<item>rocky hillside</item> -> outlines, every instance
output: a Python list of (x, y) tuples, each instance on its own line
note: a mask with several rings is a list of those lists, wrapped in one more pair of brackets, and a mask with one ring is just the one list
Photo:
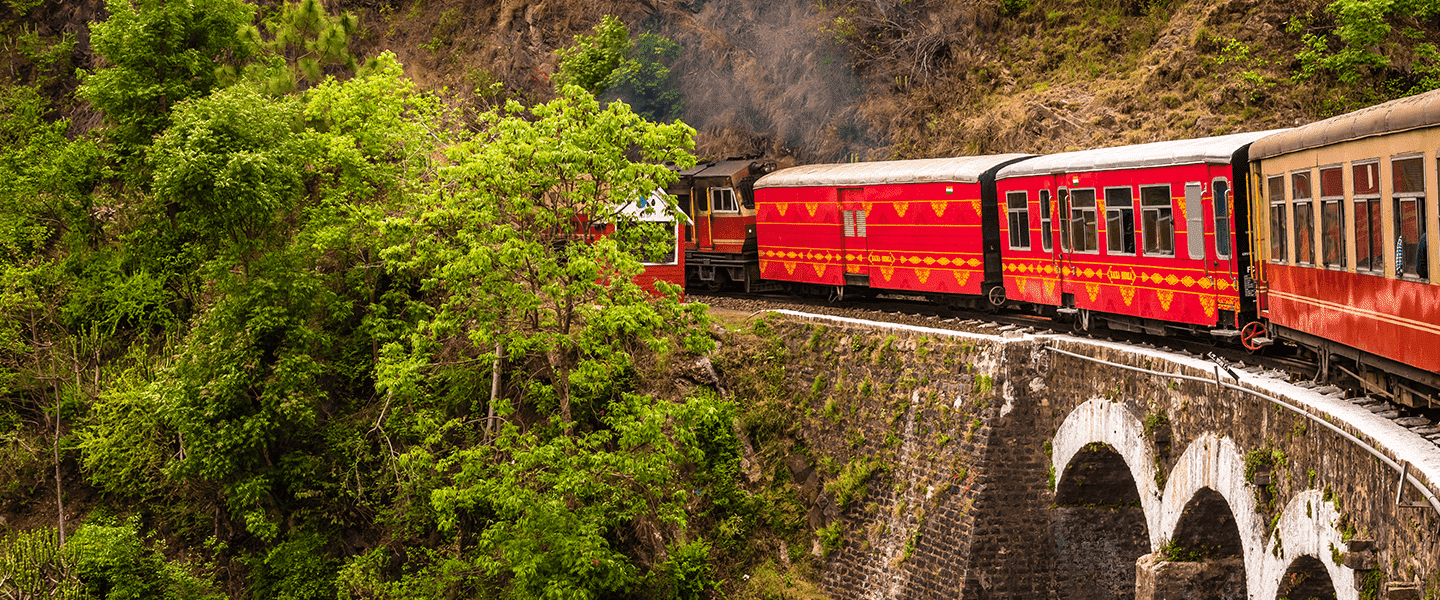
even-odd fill
[[(371, 56), (387, 48), (397, 53), (415, 82), (484, 104), (506, 97), (536, 100), (548, 97), (557, 60), (553, 53), (612, 13), (630, 25), (631, 33), (652, 32), (678, 43), (671, 82), (684, 99), (680, 118), (700, 130), (699, 152), (713, 157), (761, 152), (802, 162), (918, 157), (1015, 151), (1044, 152), (1290, 126), (1440, 85), (1440, 54), (1428, 40), (1440, 38), (1440, 1), (1419, 2), (1368, 10), (1366, 1), (1148, 0), (617, 0), (601, 3), (565, 0), (335, 0), (330, 8), (360, 15), (363, 30), (354, 43), (358, 56)], [(48, 78), (55, 95), (74, 91), (74, 67), (94, 67), (85, 23), (107, 14), (101, 1), (57, 2), (7, 1), (7, 71), (16, 79)], [(99, 122), (79, 106), (76, 127), (91, 128)]]

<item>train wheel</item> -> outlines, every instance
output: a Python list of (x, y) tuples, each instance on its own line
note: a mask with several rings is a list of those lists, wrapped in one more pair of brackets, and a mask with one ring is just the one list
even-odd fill
[(1255, 338), (1262, 338), (1266, 336), (1266, 328), (1261, 322), (1253, 321), (1244, 326), (1241, 331), (1241, 339), (1242, 343), (1246, 349), (1253, 353), (1265, 346), (1255, 343)]

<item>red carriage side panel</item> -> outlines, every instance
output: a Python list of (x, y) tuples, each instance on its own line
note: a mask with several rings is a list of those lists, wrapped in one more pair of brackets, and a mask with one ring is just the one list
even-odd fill
[(761, 278), (769, 280), (828, 285), (844, 285), (844, 276), (841, 212), (835, 189), (822, 187), (761, 188), (755, 191), (757, 218), (757, 237), (759, 245)]
[(1268, 281), (1269, 316), (1272, 323), (1303, 332), (1323, 332), (1324, 338), (1431, 372), (1440, 372), (1440, 306), (1440, 287), (1424, 283), (1328, 269), (1319, 269), (1276, 264), (1267, 266)]
[[(1233, 200), (1237, 170), (1233, 158), (1264, 132), (1049, 155), (1007, 167), (997, 175), (997, 205), (1004, 216), (1000, 219), (1006, 289), (1014, 299), (1140, 319), (1231, 330), (1236, 327), (1242, 304), (1234, 231)], [(1046, 252), (1041, 232), (1048, 215), (1051, 251)], [(1040, 203), (1043, 196), (1049, 201), (1048, 212)]]
[(869, 256), (871, 261), (870, 284), (872, 288), (931, 293), (980, 294), (983, 280), (983, 240), (980, 211), (980, 185), (976, 183), (921, 183), (902, 185), (884, 185), (867, 188), (865, 207), (867, 218)]
[(982, 223), (982, 187), (997, 167), (1027, 157), (1023, 154), (794, 167), (768, 175), (756, 183), (757, 224), (763, 279), (822, 285), (849, 285), (878, 289), (924, 293), (981, 294), (985, 281), (985, 244)]

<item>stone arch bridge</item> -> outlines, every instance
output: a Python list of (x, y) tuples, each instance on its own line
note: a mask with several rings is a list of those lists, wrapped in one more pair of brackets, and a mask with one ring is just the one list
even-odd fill
[(1440, 598), (1440, 448), (1423, 436), (1432, 429), (1395, 420), (1338, 391), (1251, 368), (1226, 371), (1200, 356), (1070, 336), (1006, 331), (990, 335), (779, 311), (768, 319), (796, 358), (786, 369), (792, 389), (819, 414), (800, 428), (801, 443), (841, 464), (867, 455), (888, 465), (868, 483), (869, 495), (841, 507), (833, 497), (835, 473), (792, 455), (789, 469), (815, 529), (839, 524), (845, 540), (833, 552), (816, 546), (824, 565), (823, 589), (835, 598), (1288, 598)]

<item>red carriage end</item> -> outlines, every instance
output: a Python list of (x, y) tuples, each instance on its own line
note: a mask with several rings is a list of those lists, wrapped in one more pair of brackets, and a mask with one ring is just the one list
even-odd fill
[(992, 185), (996, 168), (1028, 155), (1010, 155), (803, 166), (782, 170), (763, 177), (755, 185), (761, 277), (818, 290), (839, 290), (840, 295), (881, 291), (914, 292), (953, 302), (965, 300), (950, 295), (980, 296), (999, 286), (998, 239), (986, 243), (986, 204), (982, 200), (982, 188)]

